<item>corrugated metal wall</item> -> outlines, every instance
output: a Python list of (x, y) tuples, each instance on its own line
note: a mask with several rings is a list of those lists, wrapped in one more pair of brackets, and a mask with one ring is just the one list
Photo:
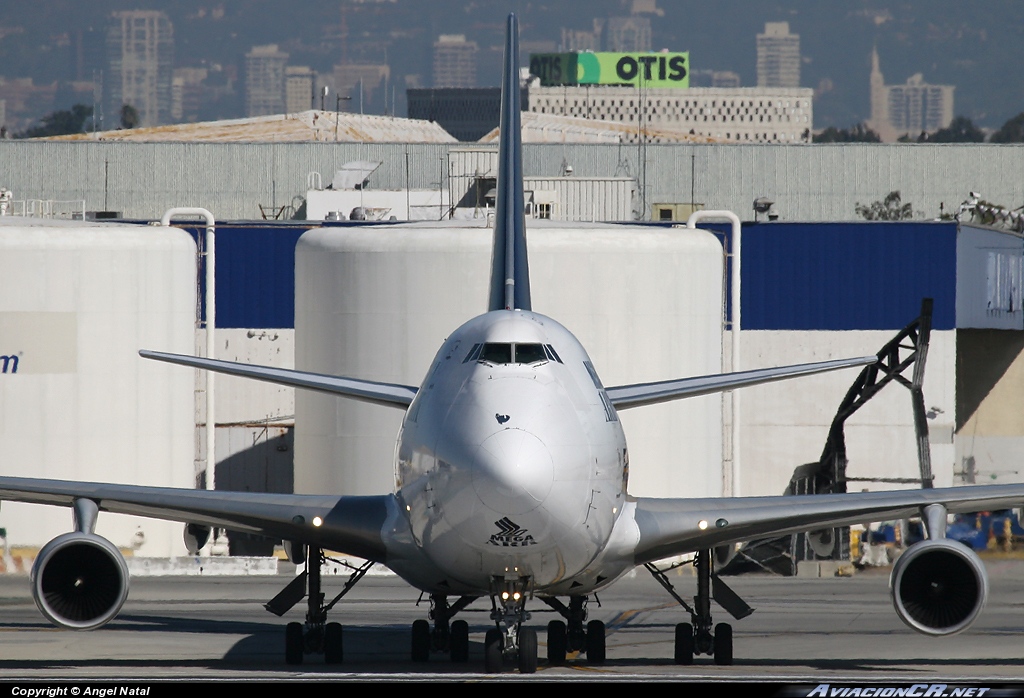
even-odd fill
[[(854, 220), (856, 203), (870, 203), (897, 189), (925, 218), (937, 217), (941, 203), (950, 212), (974, 190), (988, 200), (1014, 208), (1024, 201), (1024, 178), (1006, 175), (1024, 171), (1024, 145), (955, 144), (715, 145), (653, 144), (642, 147), (595, 144), (525, 144), (523, 169), (528, 176), (558, 176), (569, 163), (578, 176), (624, 176), (636, 178), (643, 211), (653, 202), (697, 202), (750, 217), (753, 199), (763, 196), (773, 199), (784, 221)], [(373, 188), (403, 188), (448, 187), (450, 150), (466, 150), (465, 144), (199, 143), (119, 143), (0, 141), (0, 185), (13, 190), (16, 199), (84, 199), (88, 210), (118, 210), (131, 217), (158, 217), (170, 206), (204, 206), (221, 219), (259, 219), (260, 207), (296, 205), (306, 190), (307, 174), (316, 170), (327, 180), (343, 162), (362, 159), (384, 162), (369, 180)]]
[(964, 328), (1024, 330), (1024, 239), (1018, 234), (964, 225), (958, 237), (958, 277), (975, 279), (975, 283), (959, 283), (957, 293), (957, 327)]

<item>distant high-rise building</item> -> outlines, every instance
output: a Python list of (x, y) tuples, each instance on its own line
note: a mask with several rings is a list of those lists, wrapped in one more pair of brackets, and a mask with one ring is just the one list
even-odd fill
[(171, 114), (171, 94), (174, 48), (173, 26), (165, 13), (157, 11), (133, 10), (113, 13), (113, 22), (107, 33), (107, 48), (110, 70), (104, 81), (107, 88), (107, 127), (117, 124), (123, 105), (130, 105), (138, 112), (140, 126), (152, 126), (169, 122)]
[(206, 80), (208, 73), (207, 68), (191, 68), (178, 68), (173, 71), (172, 87), (171, 120), (176, 123), (198, 121), (201, 102), (202, 83)]
[(601, 20), (594, 20), (594, 31), (561, 28), (561, 41), (559, 45), (559, 51), (563, 52), (576, 51), (587, 51), (596, 52), (601, 50), (600, 39), (602, 24)]
[(290, 113), (305, 111), (313, 108), (313, 95), (315, 72), (308, 66), (288, 66), (286, 70), (286, 110)]
[(476, 71), (478, 47), (475, 42), (467, 41), (464, 35), (440, 35), (438, 41), (434, 43), (433, 66), (434, 87), (476, 87)]
[(256, 116), (286, 113), (285, 73), (286, 65), (289, 57), (287, 53), (281, 52), (276, 44), (254, 46), (246, 56), (246, 116)]
[(759, 87), (800, 87), (800, 43), (798, 34), (789, 34), (789, 22), (767, 22), (764, 33), (757, 35), (757, 83)]
[(886, 85), (881, 71), (877, 48), (872, 53), (872, 70), (870, 78), (871, 104), (871, 118), (867, 125), (880, 136), (882, 142), (893, 142), (905, 134), (915, 138), (922, 133), (932, 133), (949, 126), (953, 118), (955, 86), (926, 84), (921, 73), (913, 75), (902, 85)]
[[(325, 107), (330, 111), (340, 106), (340, 110), (363, 113), (382, 113), (389, 97), (387, 92), (390, 79), (390, 67), (385, 64), (342, 64), (333, 66), (333, 75), (336, 97), (328, 97)], [(378, 91), (382, 92), (385, 99), (378, 105)], [(336, 101), (338, 95), (342, 98), (341, 102)]]
[(643, 52), (650, 51), (652, 46), (651, 23), (648, 17), (631, 16), (627, 17), (610, 17), (605, 26), (605, 50), (612, 52)]
[(691, 70), (690, 75), (690, 87), (710, 87), (737, 88), (741, 86), (741, 82), (739, 74), (733, 71), (718, 71), (706, 69), (702, 70)]

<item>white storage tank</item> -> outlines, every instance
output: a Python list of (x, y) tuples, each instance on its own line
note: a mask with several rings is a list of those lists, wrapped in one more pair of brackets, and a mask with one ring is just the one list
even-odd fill
[[(418, 386), (441, 343), (457, 326), (486, 310), (493, 230), (482, 222), (448, 222), (313, 229), (302, 236), (296, 250), (296, 367), (305, 370)], [(530, 222), (528, 238), (533, 310), (561, 322), (585, 345), (606, 387), (721, 372), (723, 247), (713, 235), (704, 231), (596, 224)], [(296, 396), (295, 492), (377, 494), (392, 490), (394, 446), (403, 415), (401, 411), (299, 390)], [(720, 395), (667, 403), (620, 412), (630, 451), (630, 493), (640, 496), (714, 496), (722, 494), (722, 419)]]
[[(0, 217), (0, 455), (0, 475), (184, 487), (194, 486), (194, 371), (139, 358), (138, 349), (147, 348), (190, 354), (195, 349), (196, 247), (188, 234), (178, 229)], [(180, 524), (101, 512), (96, 531), (123, 549), (137, 548), (135, 554), (164, 557), (184, 554)], [(72, 528), (71, 509), (5, 502), (0, 510), (0, 526), (6, 527), (11, 546), (39, 546)]]

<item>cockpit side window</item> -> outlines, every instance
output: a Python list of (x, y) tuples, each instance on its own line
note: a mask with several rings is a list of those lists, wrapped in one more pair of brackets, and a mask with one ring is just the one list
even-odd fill
[(538, 343), (515, 344), (515, 362), (521, 364), (529, 364), (538, 362), (547, 361), (543, 346)]
[(479, 360), (488, 362), (494, 364), (508, 364), (512, 363), (512, 345), (509, 343), (485, 343), (479, 356)]
[(482, 349), (484, 345), (482, 343), (474, 344), (466, 358), (464, 359), (463, 363), (468, 363), (468, 362), (477, 360), (479, 357)]
[(550, 359), (559, 363), (563, 363), (559, 356), (555, 351), (552, 345), (548, 344), (544, 345), (544, 349), (549, 359)]

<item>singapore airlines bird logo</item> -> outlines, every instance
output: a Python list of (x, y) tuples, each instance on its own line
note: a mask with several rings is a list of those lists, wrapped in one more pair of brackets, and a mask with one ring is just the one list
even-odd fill
[(501, 530), (490, 537), (488, 544), (503, 547), (522, 547), (537, 544), (532, 535), (529, 535), (526, 529), (521, 528), (508, 517), (505, 517), (500, 520), (493, 523)]

